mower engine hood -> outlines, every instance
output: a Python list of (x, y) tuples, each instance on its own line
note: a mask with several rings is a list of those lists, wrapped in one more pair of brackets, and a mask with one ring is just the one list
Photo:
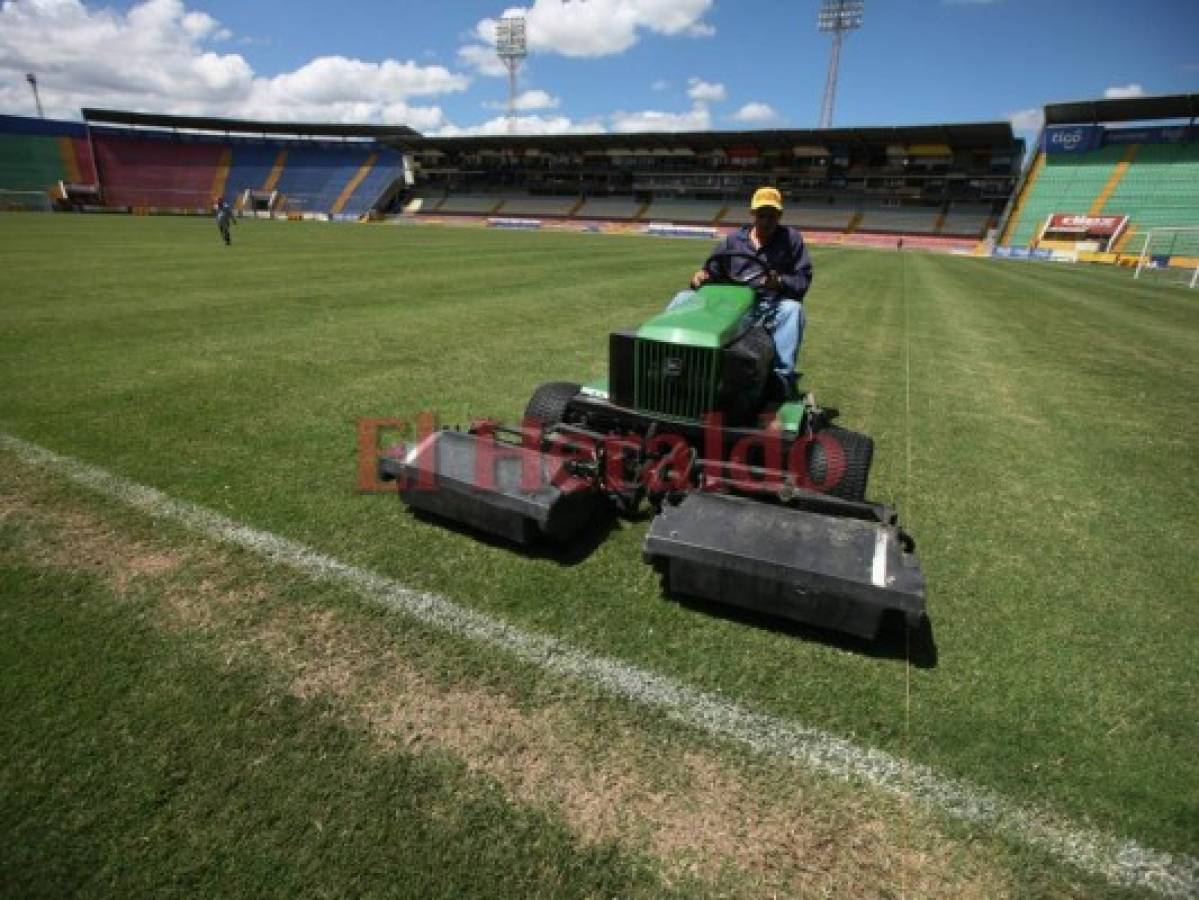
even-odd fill
[(674, 309), (659, 314), (646, 321), (637, 332), (638, 338), (670, 344), (707, 348), (719, 348), (725, 346), (734, 336), (743, 317), (753, 306), (755, 295), (751, 288), (737, 285), (705, 285), (699, 289), (690, 301)]

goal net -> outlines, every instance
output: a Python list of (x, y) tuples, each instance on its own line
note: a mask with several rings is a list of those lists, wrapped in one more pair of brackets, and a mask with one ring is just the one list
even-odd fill
[(1199, 227), (1175, 228), (1152, 228), (1145, 233), (1139, 253), (1134, 278), (1148, 278), (1186, 285), (1192, 288), (1199, 287)]
[(47, 193), (39, 191), (16, 190), (0, 189), (0, 211), (13, 211), (51, 212), (53, 208), (51, 200)]

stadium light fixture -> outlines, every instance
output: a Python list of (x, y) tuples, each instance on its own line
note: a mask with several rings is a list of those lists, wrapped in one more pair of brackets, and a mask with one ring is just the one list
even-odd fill
[(504, 17), (497, 23), (496, 36), (496, 49), (497, 55), (505, 65), (509, 72), (508, 121), (508, 133), (514, 133), (516, 126), (515, 112), (517, 72), (523, 60), (527, 55), (526, 20), (521, 16)]
[(832, 125), (841, 47), (844, 36), (848, 32), (857, 30), (862, 27), (864, 15), (864, 0), (823, 0), (818, 17), (819, 32), (832, 34), (833, 40), (821, 114), (820, 127), (829, 129)]
[(45, 118), (37, 86), (37, 79), (35, 73), (28, 73), (25, 78), (30, 85), (32, 90), (39, 118)]

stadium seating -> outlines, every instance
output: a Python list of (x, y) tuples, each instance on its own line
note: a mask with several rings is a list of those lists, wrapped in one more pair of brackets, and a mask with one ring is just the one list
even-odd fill
[(633, 198), (627, 197), (595, 197), (587, 199), (579, 210), (575, 214), (575, 218), (586, 218), (626, 220), (634, 219), (644, 205)]
[[(645, 221), (669, 222), (679, 224), (714, 225), (728, 205), (721, 201), (711, 201), (668, 199), (663, 198), (654, 200), (640, 217)], [(743, 213), (738, 217), (737, 224), (743, 224), (745, 217)]]
[(502, 202), (495, 215), (506, 216), (542, 216), (567, 217), (579, 202), (578, 196), (548, 196), (508, 195), (501, 198)]
[(1009, 243), (1014, 246), (1026, 246), (1036, 238), (1047, 217), (1054, 213), (1087, 214), (1115, 172), (1115, 167), (1124, 157), (1127, 149), (1123, 146), (1107, 146), (1087, 153), (1047, 155), (1043, 167), (1024, 202), (1017, 222), (1011, 230)]
[(122, 207), (208, 211), (219, 186), (217, 181), (223, 146), (211, 141), (184, 141), (171, 138), (141, 137), (95, 132), (93, 142), (100, 170), (106, 205)]
[(350, 194), (342, 208), (334, 211), (346, 215), (360, 216), (368, 212), (397, 179), (402, 180), (404, 176), (403, 156), (395, 150), (375, 147), (375, 162)]
[(439, 214), (446, 213), (484, 215), (489, 215), (498, 207), (503, 198), (499, 195), (489, 194), (474, 195), (470, 194), (451, 195), (446, 197), (434, 210)]
[(919, 234), (931, 234), (935, 232), (940, 216), (940, 209), (931, 207), (893, 207), (873, 208), (869, 207), (863, 210), (861, 218), (857, 226), (858, 231)]
[(368, 160), (374, 149), (373, 145), (353, 144), (341, 145), (296, 143), (289, 146), (284, 167), (276, 188), (285, 197), (288, 209), (292, 211), (330, 213), (342, 192)]
[(968, 203), (954, 203), (950, 207), (942, 223), (939, 233), (946, 235), (957, 235), (977, 237), (982, 237), (993, 215), (992, 206)]
[(225, 181), (224, 196), (232, 203), (237, 203), (246, 190), (271, 190), (267, 183), (281, 151), (280, 145), (272, 142), (241, 142), (233, 144), (232, 162)]
[[(789, 205), (783, 216), (783, 223), (802, 229), (843, 231), (847, 229), (856, 214), (855, 210), (847, 207), (832, 205), (821, 206)], [(741, 219), (747, 219), (747, 215), (744, 211), (738, 210)]]
[(0, 116), (0, 190), (50, 193), (59, 181), (92, 183), (96, 180), (83, 125), (10, 116)]
[(1102, 208), (1104, 214), (1128, 215), (1139, 232), (1155, 227), (1184, 226), (1199, 226), (1199, 143), (1184, 144), (1156, 144), (1140, 146), (1131, 165)]

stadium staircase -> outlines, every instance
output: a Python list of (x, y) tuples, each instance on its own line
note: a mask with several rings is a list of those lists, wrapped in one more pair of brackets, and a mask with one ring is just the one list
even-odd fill
[(1012, 235), (1017, 225), (1022, 219), (1026, 202), (1033, 193), (1040, 174), (1043, 170), (1047, 154), (1039, 151), (1023, 184), (1020, 189), (1000, 239), (1001, 244), (1009, 246), (1012, 242)]
[(232, 160), (232, 148), (224, 147), (221, 152), (209, 197), (214, 198), (224, 197)]
[(342, 214), (351, 197), (368, 176), (374, 167), (379, 157), (378, 153), (371, 153), (370, 155), (342, 190), (335, 201), (331, 210), (331, 215), (338, 215)]
[(1115, 169), (1100, 193), (1096, 198), (1088, 212), (1088, 215), (1095, 216), (1100, 215), (1107, 201), (1114, 192), (1124, 177), (1136, 156), (1140, 146), (1135, 144), (1129, 146), (1120, 162), (1116, 165)]

